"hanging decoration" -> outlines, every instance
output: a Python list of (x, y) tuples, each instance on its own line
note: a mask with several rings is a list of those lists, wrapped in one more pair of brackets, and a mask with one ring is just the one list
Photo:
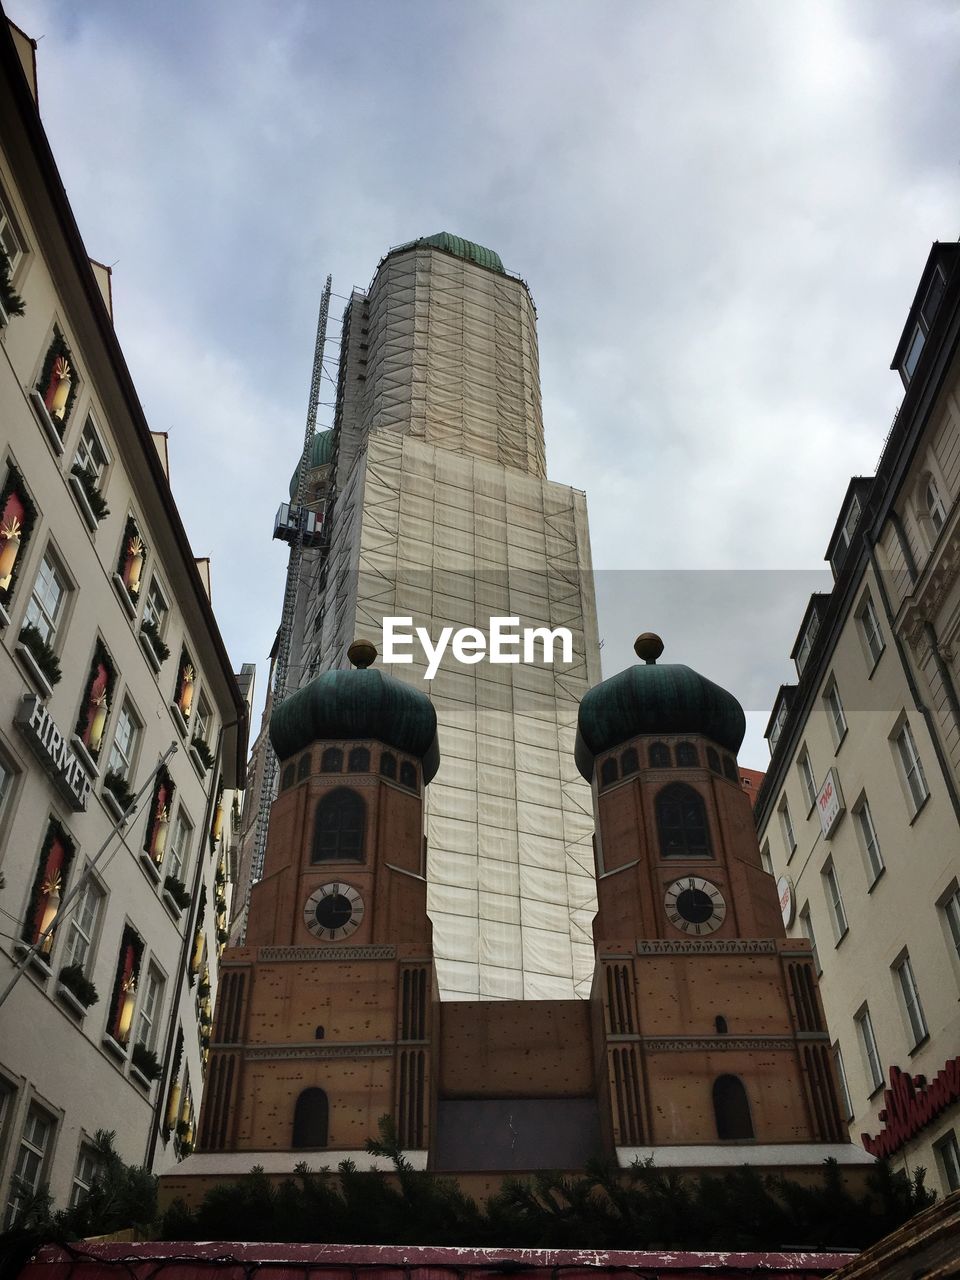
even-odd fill
[[(43, 933), (55, 920), (59, 907), (62, 887), (66, 883), (76, 846), (57, 819), (50, 818), (41, 851), (27, 911), (21, 933), (22, 940), (29, 945), (34, 945)], [(50, 955), (55, 934), (54, 930), (43, 947), (43, 955)]]
[(176, 696), (176, 704), (184, 720), (188, 721), (190, 716), (193, 702), (196, 678), (194, 668), (185, 649), (181, 654), (181, 658)]
[(143, 570), (148, 553), (140, 528), (132, 515), (127, 518), (117, 566), (117, 572), (131, 600), (135, 600), (139, 594)]
[(159, 768), (155, 782), (143, 849), (159, 867), (162, 861), (169, 825), (169, 816), (175, 792), (175, 786), (166, 768)]
[(217, 796), (210, 834), (211, 850), (215, 850), (221, 839), (224, 819), (223, 797), (224, 791), (222, 775), (218, 780)]
[(116, 679), (116, 668), (102, 641), (98, 638), (96, 644), (76, 726), (74, 731), (95, 759), (99, 756), (106, 722), (113, 696)]
[(107, 1032), (119, 1043), (125, 1045), (129, 1038), (136, 998), (136, 991), (144, 945), (143, 941), (133, 928), (127, 924), (124, 929), (118, 959), (118, 963), (111, 1001), (111, 1017)]
[(77, 380), (74, 375), (73, 356), (60, 330), (55, 329), (36, 387), (59, 435), (63, 436), (65, 423), (71, 411), (77, 393)]
[(11, 462), (8, 466), (6, 479), (0, 494), (0, 604), (5, 604), (10, 600), (23, 557), (20, 553), (24, 550), (29, 540), (36, 518), (36, 508), (27, 494), (22, 475)]

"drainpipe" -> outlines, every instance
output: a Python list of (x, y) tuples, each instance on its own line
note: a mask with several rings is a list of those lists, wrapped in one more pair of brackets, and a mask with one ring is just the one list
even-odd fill
[[(887, 622), (900, 659), (914, 705), (924, 718), (958, 823), (960, 823), (960, 796), (938, 734), (932, 713), (922, 700), (903, 642), (895, 628), (893, 611), (886, 590), (882, 573), (878, 564), (874, 546), (868, 542), (868, 553), (881, 597)], [(957, 695), (947, 672), (946, 686), (952, 709)], [(934, 646), (935, 660), (940, 658)], [(949, 697), (953, 689), (953, 699)], [(926, 623), (932, 629), (933, 624)]]
[(154, 1111), (146, 1148), (144, 1164), (151, 1171), (164, 1116), (166, 1101), (172, 1081), (167, 1079), (173, 1057), (180, 1012), (180, 1002), (196, 930), (201, 886), (202, 886), (217, 787), (217, 778), (222, 769), (221, 753), (224, 728), (229, 726), (221, 726), (218, 732), (215, 757), (218, 768), (212, 772), (213, 782), (207, 797), (202, 828), (202, 844), (195, 871), (192, 893), (192, 905), (187, 928), (184, 935), (177, 975), (176, 997), (172, 1001), (161, 1074)]

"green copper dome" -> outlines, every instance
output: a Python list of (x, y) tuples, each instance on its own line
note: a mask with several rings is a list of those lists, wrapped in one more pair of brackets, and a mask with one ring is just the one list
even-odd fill
[(732, 694), (685, 665), (648, 663), (634, 666), (590, 689), (580, 703), (575, 751), (576, 766), (588, 782), (593, 777), (594, 757), (637, 736), (664, 734), (700, 734), (735, 754), (742, 743), (746, 726), (743, 708)]
[(388, 675), (381, 668), (327, 671), (285, 699), (272, 713), (269, 729), (271, 741), (279, 759), (284, 760), (317, 741), (328, 739), (374, 739), (421, 759), (425, 782), (430, 782), (439, 767), (436, 711), (426, 695)]
[[(333, 454), (333, 430), (326, 430), (314, 434), (308, 459), (308, 471), (331, 462)], [(299, 461), (290, 480), (289, 495), (292, 501), (296, 497), (300, 466)]]
[(495, 251), (447, 232), (442, 232), (429, 236), (419, 238), (399, 247), (403, 250), (422, 245), (435, 247), (494, 271), (505, 274), (501, 258)]

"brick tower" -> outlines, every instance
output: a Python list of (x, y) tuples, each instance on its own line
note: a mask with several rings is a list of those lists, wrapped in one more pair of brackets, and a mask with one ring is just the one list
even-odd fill
[[(846, 1142), (810, 944), (785, 937), (774, 879), (762, 869), (749, 799), (740, 786), (736, 756), (746, 727), (742, 708), (732, 695), (684, 665), (656, 665), (664, 644), (649, 633), (636, 641), (643, 662), (592, 688), (580, 704), (576, 756), (581, 773), (592, 784), (597, 822), (595, 845), (599, 908), (594, 924), (596, 966), (593, 992), (601, 1122), (607, 1124), (606, 1141), (624, 1157), (630, 1149), (706, 1148), (730, 1141), (766, 1145)], [(684, 1163), (698, 1164), (696, 1151), (689, 1149)]]

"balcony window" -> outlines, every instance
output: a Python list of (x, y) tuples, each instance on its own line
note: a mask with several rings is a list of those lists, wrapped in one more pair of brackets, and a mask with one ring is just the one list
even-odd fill
[(871, 1094), (880, 1088), (883, 1084), (883, 1075), (880, 1058), (871, 1018), (868, 1008), (865, 1004), (855, 1018), (856, 1024)]
[(908, 954), (904, 953), (894, 966), (894, 971), (911, 1037), (911, 1050), (928, 1037), (928, 1030), (920, 999), (919, 992)]

